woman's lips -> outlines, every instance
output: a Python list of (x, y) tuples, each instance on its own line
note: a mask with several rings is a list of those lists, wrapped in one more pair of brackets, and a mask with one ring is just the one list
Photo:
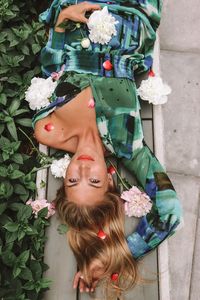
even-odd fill
[(77, 160), (89, 160), (94, 161), (94, 160), (91, 156), (87, 155), (82, 155), (78, 157)]

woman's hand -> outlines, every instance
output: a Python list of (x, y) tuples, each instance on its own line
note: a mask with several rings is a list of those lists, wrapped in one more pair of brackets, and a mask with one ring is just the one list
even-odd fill
[(85, 17), (85, 13), (89, 11), (100, 10), (101, 8), (101, 6), (97, 4), (93, 4), (85, 1), (84, 2), (74, 5), (70, 5), (70, 6), (62, 10), (59, 15), (55, 26), (55, 31), (58, 32), (63, 32), (66, 30), (57, 26), (63, 22), (63, 21), (70, 20), (75, 21), (73, 22), (87, 23), (88, 19)]
[(79, 273), (78, 271), (74, 277), (73, 286), (74, 289), (78, 287), (78, 283), (79, 284), (79, 288), (80, 292), (94, 292), (95, 289), (97, 285), (98, 281), (99, 280), (96, 280), (92, 282), (92, 286), (89, 288), (85, 282), (84, 281), (84, 280), (81, 275), (81, 274), (80, 270)]

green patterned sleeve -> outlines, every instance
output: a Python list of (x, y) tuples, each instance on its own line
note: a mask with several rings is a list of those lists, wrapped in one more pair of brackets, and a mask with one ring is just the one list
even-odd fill
[(39, 19), (40, 21), (44, 23), (50, 27), (48, 41), (44, 48), (42, 49), (40, 59), (42, 66), (42, 70), (45, 77), (49, 77), (50, 76), (52, 72), (56, 72), (60, 71), (60, 69), (64, 61), (64, 53), (65, 37), (66, 39), (65, 33), (61, 33), (57, 32), (54, 31), (54, 27), (56, 23), (59, 14), (63, 7), (67, 5), (67, 1), (59, 0), (54, 0), (50, 6), (47, 10), (40, 14)]
[(61, 67), (64, 62), (64, 51), (65, 37), (65, 33), (59, 33), (54, 31), (54, 28), (50, 28), (49, 33), (49, 37), (48, 41), (46, 45), (41, 51), (40, 58), (42, 65), (42, 70), (45, 77), (47, 77), (51, 76), (51, 73), (60, 71)]
[(146, 15), (150, 21), (154, 29), (156, 30), (160, 23), (162, 6), (163, 4), (163, 0), (128, 0), (127, 2), (126, 0), (126, 5), (130, 7), (134, 7), (138, 9)]
[(177, 194), (165, 170), (148, 146), (145, 143), (141, 148), (136, 150), (131, 160), (123, 157), (122, 161), (124, 165), (136, 178), (139, 184), (151, 199), (153, 204), (151, 211), (139, 221), (138, 225), (135, 232), (128, 236), (127, 240), (130, 250), (135, 258), (140, 258), (150, 251), (154, 249), (164, 240), (175, 233), (179, 224), (182, 223), (182, 208)]

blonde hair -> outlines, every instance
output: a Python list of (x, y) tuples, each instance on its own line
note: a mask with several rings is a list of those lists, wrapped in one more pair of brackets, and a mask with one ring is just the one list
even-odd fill
[[(66, 199), (64, 185), (58, 190), (55, 202), (57, 211), (61, 221), (69, 226), (69, 230), (67, 235), (69, 244), (75, 256), (79, 268), (83, 275), (84, 279), (88, 286), (90, 286), (92, 281), (91, 272), (89, 272), (89, 268), (92, 262), (97, 259), (101, 262), (104, 267), (104, 273), (101, 278), (107, 280), (101, 280), (107, 283), (104, 286), (106, 291), (106, 295), (108, 295), (109, 290), (116, 291), (121, 292), (131, 288), (139, 281), (137, 262), (133, 258), (126, 242), (124, 228), (124, 214), (123, 205), (119, 195), (110, 191), (106, 192), (101, 202), (96, 204), (93, 206), (80, 206)], [(96, 235), (100, 228), (106, 233), (106, 238), (103, 240)], [(111, 279), (111, 274), (118, 273), (120, 278), (114, 284)]]

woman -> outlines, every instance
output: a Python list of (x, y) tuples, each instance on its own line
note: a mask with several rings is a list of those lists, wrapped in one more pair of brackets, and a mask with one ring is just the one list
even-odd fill
[[(36, 139), (41, 143), (74, 154), (67, 169), (63, 187), (58, 192), (56, 206), (62, 220), (69, 225), (68, 239), (76, 258), (80, 271), (75, 275), (74, 288), (79, 284), (81, 291), (93, 291), (99, 279), (106, 279), (108, 283), (121, 291), (132, 286), (138, 281), (137, 268), (137, 260), (156, 247), (166, 238), (174, 233), (181, 219), (181, 207), (173, 186), (165, 171), (147, 145), (144, 140), (140, 114), (140, 104), (137, 96), (134, 78), (138, 75), (148, 71), (152, 65), (152, 52), (156, 36), (155, 32), (159, 24), (162, 3), (158, 0), (132, 0), (128, 1), (118, 0), (110, 2), (102, 1), (75, 3), (71, 0), (65, 1), (54, 0), (49, 10), (40, 16), (50, 27), (49, 41), (41, 53), (42, 68), (45, 76), (60, 76), (54, 95), (54, 101), (46, 107), (37, 112), (33, 119)], [(152, 200), (153, 206), (150, 212), (141, 218), (135, 232), (126, 239), (124, 235), (124, 222), (123, 203), (115, 190), (112, 177), (108, 172), (104, 158), (109, 155), (114, 155), (136, 178), (139, 184)], [(88, 42), (87, 14), (99, 10), (106, 5), (116, 21), (116, 33), (107, 44)], [(67, 30), (63, 29), (63, 21)]]

